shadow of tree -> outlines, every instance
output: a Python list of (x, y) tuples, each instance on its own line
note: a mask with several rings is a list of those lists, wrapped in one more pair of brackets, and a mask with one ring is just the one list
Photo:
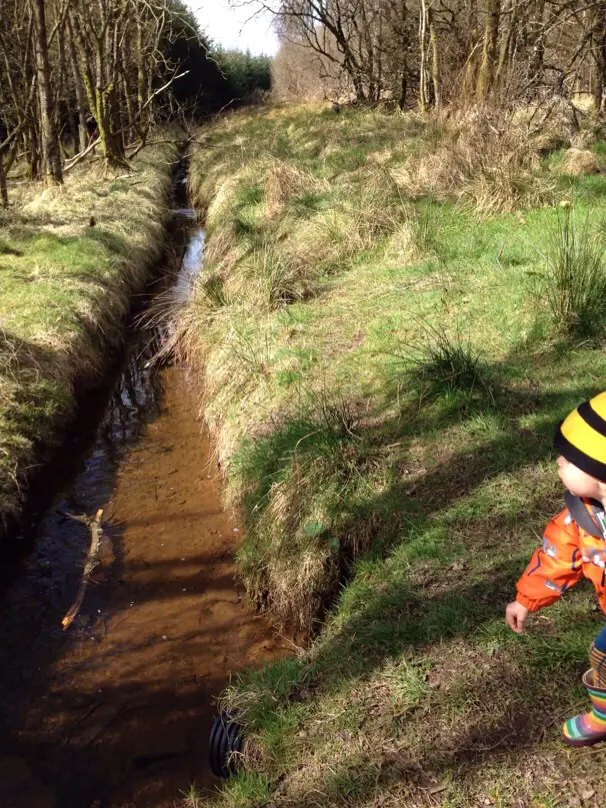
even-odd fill
[(128, 255), (131, 248), (124, 237), (112, 231), (97, 227), (91, 227), (86, 230), (85, 237), (92, 242), (100, 244), (107, 250), (112, 253), (123, 257)]
[(16, 371), (20, 369), (29, 370), (42, 367), (55, 354), (51, 349), (20, 338), (4, 328), (0, 328), (0, 372)]
[[(501, 654), (490, 660), (476, 659), (471, 652), (464, 682), (431, 693), (428, 704), (408, 709), (399, 717), (377, 696), (367, 692), (363, 715), (353, 733), (340, 733), (342, 740), (337, 742), (333, 731), (330, 755), (319, 754), (314, 762), (313, 790), (304, 779), (295, 777), (288, 791), (288, 799), (301, 808), (317, 807), (319, 794), (329, 805), (364, 806), (375, 805), (374, 798), (390, 805), (406, 805), (411, 798), (415, 805), (449, 804), (450, 791), (456, 791), (456, 805), (481, 805), (492, 792), (497, 768), (511, 771), (512, 782), (497, 787), (497, 804), (527, 805), (545, 783), (554, 785), (559, 796), (566, 794), (567, 788), (574, 794), (585, 784), (595, 763), (576, 761), (567, 774), (564, 750), (541, 750), (540, 745), (546, 736), (556, 735), (563, 720), (581, 706), (566, 695), (554, 706), (553, 695), (555, 685), (564, 685), (568, 694), (572, 692), (570, 671), (559, 671), (555, 680), (512, 665)], [(318, 737), (320, 747), (327, 741)]]
[[(369, 550), (374, 557), (423, 534), (441, 522), (447, 527), (448, 510), (503, 474), (508, 476), (549, 458), (553, 453), (551, 438), (554, 426), (572, 404), (600, 391), (597, 385), (543, 392), (502, 383), (489, 396), (464, 393), (446, 396), (430, 407), (412, 407), (390, 418), (360, 417), (350, 429), (342, 410), (329, 422), (310, 411), (307, 417), (294, 418), (268, 435), (249, 442), (232, 464), (234, 471), (244, 479), (244, 503), (248, 532), (245, 542), (246, 562), (254, 567), (257, 541), (259, 562), (264, 564), (263, 550), (267, 525), (263, 522), (275, 483), (286, 478), (295, 464), (301, 477), (300, 486), (291, 492), (302, 519), (309, 518), (306, 511), (301, 512), (307, 478), (305, 472), (320, 457), (327, 458), (327, 482), (340, 484), (340, 493), (333, 498), (324, 521), (328, 526), (329, 539), (338, 544), (336, 574), (322, 603), (330, 605), (339, 584), (350, 577), (357, 557)], [(468, 448), (446, 437), (441, 446), (436, 437), (454, 427), (464, 429), (486, 415), (492, 419), (491, 426), (472, 439)], [(377, 467), (389, 469), (388, 483), (379, 487), (379, 492), (361, 497), (351, 496), (351, 485)], [(543, 493), (515, 516), (519, 526), (540, 530), (536, 515), (537, 508), (545, 515), (554, 504), (552, 496)], [(411, 449), (422, 439), (433, 439), (433, 456), (427, 469)], [(492, 528), (497, 537), (510, 526), (512, 516), (504, 516)], [(523, 417), (532, 413), (537, 426), (532, 430), (523, 425)], [(472, 518), (472, 533), (482, 529), (482, 518)], [(503, 377), (507, 362), (496, 365), (493, 371)], [(287, 557), (294, 545), (290, 544), (276, 548)], [(323, 492), (309, 491), (309, 501)], [(309, 475), (312, 487), (318, 482)]]
[[(548, 515), (559, 506), (555, 486), (530, 488), (525, 501), (491, 511), (489, 497), (479, 506), (461, 509), (461, 503), (470, 502), (482, 486), (517, 474), (551, 458), (553, 426), (577, 403), (601, 390), (596, 382), (540, 391), (533, 385), (502, 380), (532, 378), (533, 356), (516, 352), (490, 370), (499, 381), (490, 396), (456, 392), (420, 408), (409, 407), (389, 419), (361, 418), (350, 433), (321, 432), (313, 418), (292, 421), (250, 447), (243, 461), (255, 471), (248, 480), (249, 535), (245, 541), (255, 541), (255, 520), (268, 505), (272, 484), (287, 472), (294, 453), (315, 452), (319, 441), (350, 444), (360, 473), (376, 462), (385, 463), (387, 451), (393, 472), (379, 492), (352, 506), (342, 497), (333, 521), (340, 544), (340, 577), (327, 604), (326, 624), (310, 653), (282, 671), (292, 684), (282, 688), (279, 710), (304, 700), (312, 713), (323, 699), (343, 693), (350, 681), (366, 681), (391, 660), (430, 652), (444, 642), (472, 639), (502, 619), (504, 605), (513, 597), (515, 582), (527, 562), (529, 539), (540, 534)], [(538, 637), (528, 641), (527, 663), (509, 671), (504, 684), (498, 667), (491, 683), (479, 672), (464, 694), (445, 693), (445, 704), (472, 701), (473, 688), (490, 701), (490, 710), (481, 707), (465, 719), (460, 731), (431, 736), (431, 718), (417, 722), (421, 740), (412, 757), (404, 749), (401, 760), (390, 761), (390, 744), (377, 751), (368, 740), (368, 755), (331, 764), (325, 777), (314, 779), (316, 793), (288, 791), (298, 806), (317, 805), (318, 794), (325, 794), (329, 804), (360, 805), (383, 783), (421, 780), (426, 786), (430, 772), (433, 784), (447, 770), (467, 773), (507, 752), (538, 743), (553, 726), (553, 712), (565, 715), (575, 680), (585, 663), (585, 646), (598, 625), (597, 617), (578, 620), (576, 639), (571, 628), (560, 646)], [(435, 437), (455, 426), (465, 427), (489, 414), (494, 425), (468, 448), (461, 442), (440, 446)], [(438, 448), (428, 469), (411, 452), (416, 442), (431, 437)], [(259, 707), (275, 713), (276, 705), (265, 702), (263, 681), (244, 679), (241, 690), (259, 688)], [(367, 541), (354, 552), (352, 539), (366, 531)], [(347, 758), (347, 742), (337, 742), (340, 754)], [(431, 700), (431, 709), (440, 714), (440, 698)], [(356, 783), (350, 802), (347, 790), (352, 783), (352, 769)], [(536, 425), (531, 431), (524, 423), (529, 414)], [(390, 704), (381, 707), (391, 721)], [(394, 399), (393, 390), (385, 392), (388, 402)], [(302, 440), (313, 431), (313, 440)]]

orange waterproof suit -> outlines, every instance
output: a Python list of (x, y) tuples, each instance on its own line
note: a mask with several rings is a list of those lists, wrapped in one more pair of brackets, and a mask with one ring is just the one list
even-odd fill
[(517, 601), (532, 611), (536, 611), (557, 601), (565, 591), (584, 576), (593, 582), (602, 610), (606, 613), (606, 514), (601, 504), (593, 500), (577, 497), (566, 491), (565, 499), (566, 508), (551, 520), (546, 527), (542, 544), (534, 553), (529, 564), (517, 584)]

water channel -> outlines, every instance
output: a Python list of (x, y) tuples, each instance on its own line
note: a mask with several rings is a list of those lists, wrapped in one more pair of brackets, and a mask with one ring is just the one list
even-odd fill
[[(235, 579), (234, 551), (240, 539), (239, 527), (221, 507), (221, 485), (209, 437), (202, 429), (197, 410), (198, 397), (185, 367), (167, 364), (160, 368), (152, 361), (161, 335), (154, 328), (133, 324), (121, 366), (90, 399), (91, 410), (103, 410), (84, 453), (78, 440), (78, 472), (37, 526), (34, 548), (0, 597), (0, 807), (11, 808), (172, 808), (192, 782), (211, 792), (219, 784), (208, 770), (208, 735), (216, 710), (214, 700), (234, 672), (286, 652), (265, 621), (248, 608), (244, 592)], [(186, 297), (202, 264), (204, 234), (191, 210), (175, 211), (169, 253), (152, 294)], [(65, 631), (61, 621), (76, 599), (90, 540), (88, 527), (72, 517), (93, 514), (103, 508), (103, 536), (97, 565), (76, 618)], [(66, 465), (74, 462), (72, 447), (63, 449)]]

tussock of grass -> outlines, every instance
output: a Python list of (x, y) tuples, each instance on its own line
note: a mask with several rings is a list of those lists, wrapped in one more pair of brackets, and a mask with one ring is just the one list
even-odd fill
[(405, 376), (416, 384), (420, 398), (435, 397), (455, 391), (470, 392), (476, 391), (490, 394), (491, 384), (479, 351), (475, 349), (470, 340), (465, 340), (458, 331), (451, 335), (426, 321), (421, 323), (421, 332), (417, 338), (416, 344), (399, 346), (394, 353), (394, 358), (403, 364)]
[(99, 168), (84, 165), (67, 174), (64, 187), (50, 188), (28, 184), (14, 186), (11, 209), (0, 212), (0, 223), (4, 236), (0, 260), (1, 287), (0, 292), (0, 526), (19, 513), (28, 474), (41, 454), (54, 444), (62, 423), (73, 412), (75, 383), (94, 379), (101, 371), (107, 349), (119, 344), (130, 295), (144, 285), (151, 262), (158, 258), (161, 250), (173, 149), (143, 151), (130, 175), (112, 177)]
[(266, 243), (254, 250), (240, 262), (237, 273), (232, 276), (226, 286), (226, 293), (237, 299), (242, 299), (248, 295), (261, 311), (270, 310), (285, 304), (304, 299), (312, 294), (317, 274), (313, 265), (309, 265), (295, 256), (275, 249), (273, 245)]
[[(226, 475), (229, 503), (241, 509), (247, 530), (240, 552), (241, 569), (252, 599), (299, 633), (300, 655), (243, 677), (224, 694), (226, 708), (237, 711), (248, 732), (247, 768), (212, 803), (224, 806), (422, 806), (546, 806), (590, 783), (602, 800), (603, 766), (596, 758), (574, 759), (557, 745), (558, 722), (583, 704), (579, 687), (586, 647), (599, 624), (582, 589), (534, 621), (523, 639), (507, 632), (501, 615), (525, 562), (562, 498), (552, 464), (553, 426), (582, 399), (602, 389), (603, 353), (573, 330), (558, 336), (556, 318), (537, 306), (532, 283), (544, 273), (551, 235), (564, 211), (544, 200), (571, 199), (575, 218), (597, 232), (606, 208), (606, 181), (601, 175), (561, 176), (555, 155), (542, 161), (525, 151), (519, 133), (529, 129), (524, 117), (511, 134), (487, 113), (477, 113), (478, 127), (463, 131), (461, 122), (347, 109), (332, 117), (312, 107), (238, 113), (208, 130), (206, 147), (193, 157), (191, 182), (204, 202), (222, 194), (222, 214), (214, 209), (208, 240), (226, 238), (181, 318), (180, 347), (205, 371), (204, 411), (214, 432)], [(251, 270), (259, 249), (282, 259), (296, 258), (313, 274), (304, 295), (258, 295)], [(246, 171), (274, 160), (291, 164), (308, 179), (268, 213), (265, 174)], [(467, 163), (453, 184), (421, 188), (418, 166), (449, 146)], [(502, 183), (483, 150), (508, 164), (497, 149), (502, 136), (520, 184)], [(221, 305), (209, 303), (206, 284), (223, 283)], [(240, 186), (228, 179), (240, 171)]]
[(599, 156), (589, 149), (581, 148), (570, 148), (564, 154), (560, 169), (563, 173), (577, 176), (591, 174), (600, 173), (603, 169)]
[[(337, 590), (340, 578), (346, 573), (352, 560), (368, 547), (381, 526), (382, 513), (367, 509), (366, 505), (377, 483), (373, 473), (373, 447), (356, 428), (360, 414), (343, 395), (310, 395), (305, 405), (300, 404), (297, 421), (290, 421), (285, 429), (242, 448), (234, 460), (233, 475), (240, 477), (249, 516), (247, 524), (250, 539), (242, 548), (239, 558), (242, 572), (262, 606), (269, 606), (278, 619), (305, 632), (309, 630)], [(260, 497), (264, 508), (254, 508)]]
[(588, 217), (581, 224), (577, 221), (572, 208), (562, 208), (556, 223), (551, 229), (545, 252), (545, 269), (541, 289), (547, 302), (555, 328), (561, 332), (589, 336), (599, 334), (604, 328), (606, 313), (604, 302), (606, 298), (606, 244), (601, 233), (591, 226)]

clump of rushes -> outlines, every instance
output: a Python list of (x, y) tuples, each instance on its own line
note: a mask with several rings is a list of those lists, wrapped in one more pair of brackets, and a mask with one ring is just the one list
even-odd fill
[(259, 310), (267, 311), (295, 301), (304, 299), (313, 293), (318, 274), (316, 267), (282, 251), (267, 243), (255, 250), (240, 263), (238, 272), (233, 274), (228, 281), (227, 288), (235, 299), (248, 299), (255, 302)]
[(403, 368), (404, 375), (412, 380), (421, 397), (436, 397), (442, 394), (457, 391), (468, 393), (478, 392), (492, 396), (492, 387), (487, 368), (483, 362), (481, 354), (472, 344), (470, 338), (464, 338), (458, 329), (451, 335), (447, 331), (439, 329), (426, 320), (421, 320), (420, 325), (420, 332), (414, 344), (399, 346), (393, 354), (397, 364)]
[(441, 247), (442, 227), (439, 215), (439, 208), (438, 204), (429, 200), (429, 201), (418, 204), (417, 209), (413, 211), (411, 218), (412, 232), (411, 232), (413, 244), (419, 256), (439, 256)]
[(603, 332), (606, 322), (606, 245), (604, 235), (591, 226), (588, 217), (579, 225), (572, 207), (562, 207), (558, 209), (555, 225), (551, 228), (543, 255), (545, 264), (541, 287), (541, 291), (548, 306), (556, 331), (583, 337), (593, 336)]
[(224, 279), (217, 273), (210, 272), (205, 277), (202, 284), (197, 288), (201, 288), (203, 296), (207, 303), (211, 309), (217, 309), (227, 304), (227, 299), (224, 287)]

